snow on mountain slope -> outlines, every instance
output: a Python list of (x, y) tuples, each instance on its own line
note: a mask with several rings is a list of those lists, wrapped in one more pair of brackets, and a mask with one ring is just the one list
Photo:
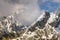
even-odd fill
[[(0, 37), (6, 37), (9, 36), (10, 38), (13, 37), (14, 40), (14, 38), (17, 39), (18, 38), (19, 40), (29, 40), (29, 37), (32, 40), (32, 39), (36, 39), (36, 40), (41, 39), (42, 40), (42, 39), (46, 39), (46, 40), (48, 39), (51, 40), (52, 39), (52, 40), (59, 39), (60, 38), (60, 36), (58, 37), (59, 33), (58, 31), (60, 30), (58, 28), (60, 28), (59, 24), (60, 24), (60, 16), (59, 15), (60, 15), (60, 13), (57, 14), (57, 13), (49, 13), (49, 12), (43, 12), (41, 16), (38, 17), (38, 19), (33, 23), (30, 26), (26, 26), (19, 23), (18, 23), (17, 20), (14, 19), (14, 16), (2, 17), (2, 18), (0, 18)], [(35, 36), (37, 36), (37, 38)], [(53, 39), (53, 38), (55, 38)], [(58, 27), (59, 26), (59, 27)], [(58, 31), (57, 31), (58, 30)], [(55, 36), (56, 36), (56, 37)], [(10, 40), (10, 39), (9, 40)], [(12, 40), (12, 39), (11, 40)]]
[[(52, 13), (50, 13), (50, 17), (48, 21), (50, 23), (51, 23), (56, 20), (56, 14)], [(58, 17), (58, 16), (57, 15), (57, 17)]]

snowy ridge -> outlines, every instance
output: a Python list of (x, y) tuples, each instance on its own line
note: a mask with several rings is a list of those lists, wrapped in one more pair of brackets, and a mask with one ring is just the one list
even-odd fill
[[(60, 40), (59, 38), (60, 38), (60, 33), (57, 31), (56, 28), (60, 28), (57, 25), (59, 25), (60, 22), (60, 16), (59, 15), (60, 15), (60, 13), (57, 14), (57, 13), (49, 13), (49, 12), (43, 12), (43, 14), (41, 16), (38, 17), (38, 19), (34, 23), (31, 24), (32, 25), (27, 27), (27, 26), (21, 24), (21, 23), (18, 23), (18, 21), (17, 20), (14, 20), (14, 16), (3, 17), (0, 19), (0, 38), (2, 39), (3, 38), (4, 39), (3, 37), (5, 37), (5, 38), (7, 37), (7, 38), (9, 38), (8, 40), (17, 40), (18, 39), (18, 40), (33, 40), (36, 39), (36, 40), (43, 40), (43, 39), (47, 40), (48, 39), (48, 40)], [(11, 39), (11, 37), (13, 37), (13, 39)], [(53, 25), (52, 24), (53, 24)], [(1, 37), (2, 37), (2, 38)], [(10, 37), (10, 38), (9, 37)]]

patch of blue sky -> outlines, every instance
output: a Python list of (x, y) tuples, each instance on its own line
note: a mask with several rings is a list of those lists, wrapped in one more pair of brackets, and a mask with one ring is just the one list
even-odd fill
[(60, 3), (49, 1), (47, 1), (39, 5), (40, 9), (43, 10), (50, 12), (52, 12), (58, 9), (60, 9)]

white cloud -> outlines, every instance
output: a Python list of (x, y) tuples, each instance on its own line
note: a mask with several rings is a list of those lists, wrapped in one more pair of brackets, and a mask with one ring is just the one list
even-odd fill
[(53, 2), (60, 2), (60, 0), (53, 0)]
[(13, 7), (13, 6), (9, 4), (4, 2), (4, 0), (0, 0), (0, 18), (3, 14), (3, 16), (10, 15), (12, 13)]
[[(38, 17), (39, 15), (40, 17), (40, 10), (38, 8), (37, 1), (36, 3), (28, 4), (30, 5), (23, 4), (15, 5), (14, 11), (15, 10), (18, 14), (17, 19), (24, 24), (25, 24), (25, 25), (33, 23)], [(17, 11), (17, 9), (18, 9), (18, 10)], [(26, 24), (26, 23), (27, 23), (28, 24)]]
[[(36, 20), (38, 18), (38, 16), (40, 16), (41, 13), (41, 10), (40, 11), (38, 6), (37, 0), (18, 0), (18, 1), (17, 0), (13, 0), (11, 1), (11, 0), (6, 0), (6, 1), (0, 0), (0, 11), (1, 13), (0, 13), (2, 15), (4, 14), (4, 15), (10, 15), (16, 11), (18, 13), (18, 15), (16, 15), (16, 19), (18, 20), (24, 24), (26, 25), (29, 25)], [(19, 2), (18, 2), (19, 1)]]

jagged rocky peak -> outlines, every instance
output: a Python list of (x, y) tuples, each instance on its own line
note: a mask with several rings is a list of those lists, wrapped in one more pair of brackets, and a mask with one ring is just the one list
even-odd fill
[(48, 21), (49, 25), (51, 25), (53, 27), (58, 27), (58, 26), (60, 23), (60, 12), (54, 12), (56, 13), (51, 13), (50, 17)]
[(25, 26), (20, 23), (18, 23), (18, 21), (14, 19), (14, 16), (7, 16), (9, 17), (3, 16), (0, 20), (0, 33), (2, 30), (2, 33), (7, 33), (8, 34), (12, 32), (15, 32), (23, 30), (27, 28), (27, 26)]
[(11, 37), (15, 37), (17, 36), (15, 35), (20, 36), (21, 33), (25, 32), (25, 31), (27, 27), (27, 26), (20, 24), (22, 23), (18, 23), (18, 21), (13, 18), (15, 17), (11, 15), (12, 16), (4, 16), (0, 18), (0, 37), (1, 39), (0, 40), (3, 38), (1, 37), (3, 37), (7, 38), (8, 36)]
[[(60, 38), (60, 36), (58, 36), (58, 32), (55, 30), (55, 26), (58, 25), (60, 23), (60, 13), (57, 14), (57, 13), (49, 13), (49, 12), (44, 12), (44, 13), (42, 13), (42, 15), (37, 18), (37, 20), (34, 23), (31, 24), (32, 25), (27, 27), (28, 26), (22, 25), (22, 24), (18, 23), (18, 21), (14, 19), (14, 16), (3, 17), (0, 19), (0, 38), (1, 38), (1, 40), (4, 39), (5, 40), (5, 38), (8, 38), (8, 40), (18, 40), (17, 38), (19, 38), (19, 40), (34, 40), (34, 39), (37, 40), (38, 39), (38, 40), (45, 40), (46, 39), (46, 40), (58, 40), (58, 39), (60, 40), (59, 38)], [(13, 37), (12, 39), (10, 38)], [(26, 31), (27, 29), (28, 31)], [(52, 24), (54, 24), (52, 25)], [(6, 37), (4, 38), (4, 37)]]
[(38, 19), (33, 23), (32, 24), (30, 29), (28, 29), (32, 31), (37, 30), (35, 28), (37, 27), (41, 29), (43, 29), (46, 25), (46, 24), (56, 28), (57, 27), (59, 26), (60, 22), (60, 12), (56, 12), (48, 13), (50, 12), (45, 12), (43, 13), (42, 14), (42, 15), (38, 17)]
[(42, 13), (42, 15), (38, 17), (38, 19), (34, 22), (29, 30), (33, 31), (37, 29), (34, 29), (37, 27), (41, 29), (43, 29), (44, 28), (46, 23), (47, 23), (47, 21), (50, 17), (50, 13), (49, 12), (46, 12)]

